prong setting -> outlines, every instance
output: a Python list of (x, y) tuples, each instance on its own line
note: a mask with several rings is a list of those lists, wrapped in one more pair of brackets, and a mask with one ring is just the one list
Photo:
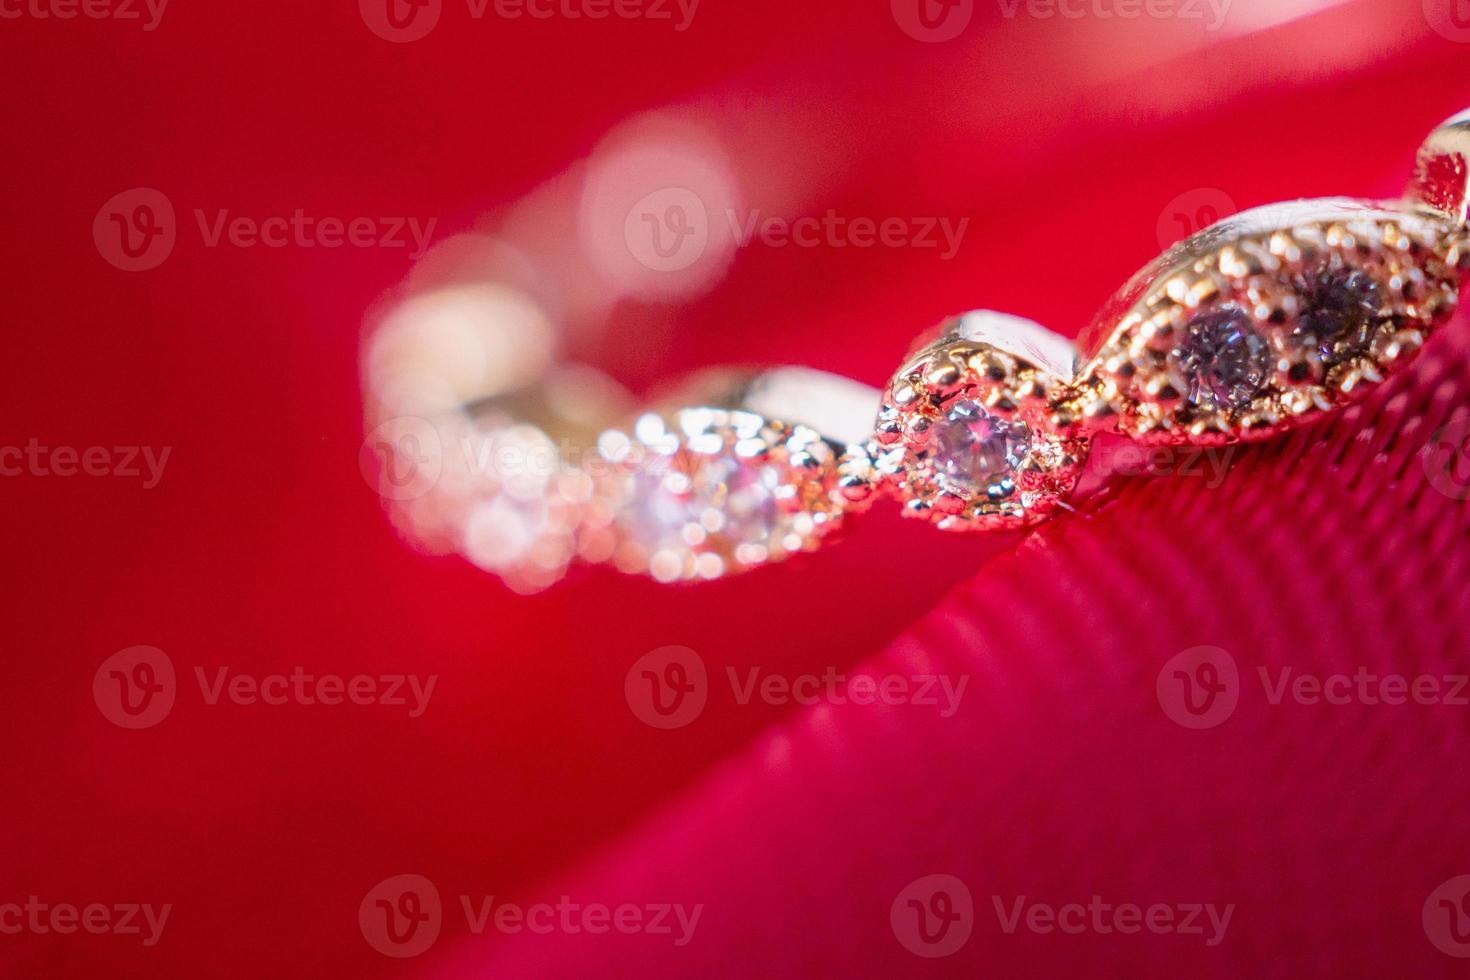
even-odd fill
[(598, 443), (616, 450), (603, 452), (600, 496), (609, 503), (603, 525), (614, 542), (611, 559), (621, 571), (646, 574), (665, 582), (719, 578), (813, 550), (840, 525), (847, 502), (866, 498), (861, 472), (866, 453), (828, 440), (809, 427), (775, 420), (747, 411), (697, 406), (668, 414), (647, 413), (631, 425), (631, 433), (614, 430)]
[(1417, 352), (1428, 335), (1456, 306), (1464, 244), (1442, 221), (1401, 205), (1376, 205), (1332, 199), (1277, 206), (1239, 215), (1177, 246), (1143, 271), (1109, 306), (1091, 331), (1096, 348), (1079, 372), (1066, 414), (1095, 428), (1114, 427), (1145, 442), (1212, 443), (1265, 437), (1357, 398)]
[(1074, 487), (1085, 453), (1085, 443), (1054, 431), (1050, 398), (1065, 387), (1065, 380), (1051, 369), (1071, 358), (1057, 355), (1067, 343), (1035, 324), (999, 314), (978, 311), (942, 325), (939, 338), (917, 352), (887, 386), (875, 429), (877, 443), (886, 449), (874, 462), (887, 487), (906, 501), (905, 514), (932, 521), (941, 529), (962, 531), (1024, 526), (1045, 517)]

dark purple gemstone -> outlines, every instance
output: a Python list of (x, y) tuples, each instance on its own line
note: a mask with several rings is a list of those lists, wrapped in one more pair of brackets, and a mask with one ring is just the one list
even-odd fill
[(1298, 342), (1317, 352), (1324, 364), (1329, 367), (1365, 353), (1369, 346), (1379, 313), (1380, 303), (1378, 286), (1370, 276), (1360, 270), (1340, 269), (1318, 275), (1302, 286), (1302, 312), (1294, 335)]
[(1186, 378), (1186, 396), (1191, 406), (1220, 409), (1237, 409), (1249, 403), (1262, 388), (1270, 365), (1269, 345), (1257, 330), (1250, 316), (1238, 307), (1226, 307), (1194, 316), (1185, 329), (1185, 336), (1180, 346), (1171, 356), (1171, 362)]

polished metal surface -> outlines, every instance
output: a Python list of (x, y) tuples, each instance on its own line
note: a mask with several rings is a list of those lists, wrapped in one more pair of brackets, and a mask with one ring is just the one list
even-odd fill
[(1470, 110), (1466, 110), (1445, 121), (1428, 137), (1418, 152), (1414, 177), (1410, 192), (1413, 199), (1425, 204), (1448, 218), (1462, 230), (1470, 219)]

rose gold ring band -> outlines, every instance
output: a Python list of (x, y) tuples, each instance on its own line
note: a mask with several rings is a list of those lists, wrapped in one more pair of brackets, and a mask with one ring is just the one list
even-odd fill
[[(475, 335), (481, 369), (465, 373), (455, 355), (457, 294), (395, 301), (377, 321), (364, 371), (370, 437), (363, 451), (396, 523), (429, 550), (460, 553), (520, 591), (537, 591), (559, 580), (574, 562), (602, 563), (667, 582), (714, 579), (820, 547), (848, 516), (888, 497), (945, 531), (1029, 526), (1068, 506), (1095, 436), (1110, 431), (1147, 444), (1216, 445), (1271, 437), (1339, 409), (1403, 369), (1455, 307), (1467, 256), (1470, 173), (1470, 111), (1447, 121), (1422, 145), (1407, 197), (1385, 202), (1328, 198), (1265, 206), (1233, 216), (1181, 242), (1144, 268), (1108, 302), (1075, 344), (1030, 321), (985, 310), (958, 316), (924, 338), (881, 391), (821, 371), (792, 367), (707, 372), (640, 412), (616, 385), (589, 367), (553, 365), (541, 325), (501, 296), (492, 331)], [(480, 311), (495, 298), (477, 293)]]

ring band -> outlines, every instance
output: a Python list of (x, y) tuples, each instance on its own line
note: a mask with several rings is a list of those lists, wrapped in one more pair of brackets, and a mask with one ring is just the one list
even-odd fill
[[(1027, 527), (1068, 506), (1095, 436), (1114, 432), (1146, 444), (1217, 445), (1271, 437), (1339, 409), (1404, 368), (1455, 307), (1467, 258), (1467, 220), (1470, 216), (1470, 114), (1469, 110), (1443, 123), (1421, 147), (1407, 197), (1386, 203), (1334, 197), (1273, 205), (1237, 214), (1179, 243), (1143, 269), (1110, 300), (1075, 344), (1031, 321), (987, 310), (964, 314), (926, 336), (881, 391), (806, 367), (707, 372), (639, 414), (617, 385), (588, 367), (492, 372), (492, 378), (424, 378), (424, 358), (399, 350), (405, 327), (390, 314), (370, 344), (366, 369), (370, 475), (401, 526), (432, 551), (457, 551), (524, 593), (548, 587), (578, 560), (670, 582), (720, 578), (821, 547), (849, 516), (886, 497), (945, 531)], [(509, 317), (489, 349), (542, 350), (525, 318)]]

